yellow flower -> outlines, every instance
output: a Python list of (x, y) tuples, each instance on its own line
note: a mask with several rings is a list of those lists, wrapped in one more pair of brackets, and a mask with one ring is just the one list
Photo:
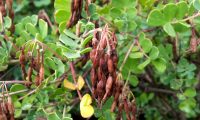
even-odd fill
[(85, 94), (81, 100), (80, 105), (81, 116), (84, 118), (88, 118), (92, 116), (94, 113), (94, 108), (91, 106), (92, 100), (91, 96), (89, 94)]

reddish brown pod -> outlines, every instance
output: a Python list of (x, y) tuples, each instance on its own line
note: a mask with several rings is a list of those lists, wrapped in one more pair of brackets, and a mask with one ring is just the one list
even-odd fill
[(90, 73), (92, 86), (94, 88), (96, 84), (97, 81), (97, 77), (96, 72), (94, 68), (92, 68)]
[(112, 61), (111, 57), (109, 57), (107, 63), (109, 73), (112, 74), (114, 71), (113, 61)]
[(103, 98), (103, 101), (105, 101), (108, 96), (108, 95), (110, 92), (112, 87), (113, 81), (112, 75), (111, 77), (109, 74), (109, 76), (106, 83), (106, 87), (105, 88), (106, 92)]

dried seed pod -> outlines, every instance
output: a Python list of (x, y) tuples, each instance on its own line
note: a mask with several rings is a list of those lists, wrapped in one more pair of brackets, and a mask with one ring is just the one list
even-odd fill
[(39, 81), (40, 85), (41, 83), (44, 78), (44, 66), (43, 61), (44, 57), (42, 53), (42, 59), (39, 73), (39, 79), (40, 83)]
[(91, 77), (92, 88), (93, 87), (95, 87), (97, 79), (96, 72), (94, 68), (92, 68), (90, 73)]
[(99, 82), (101, 79), (102, 81), (102, 72), (101, 67), (98, 67), (97, 73), (98, 77)]
[(102, 80), (100, 80), (97, 85), (97, 86), (98, 100), (100, 104), (100, 100), (102, 100), (104, 91), (103, 87), (104, 89), (104, 84)]
[(38, 73), (35, 78), (35, 82), (36, 86), (40, 85), (40, 80), (39, 73)]
[(25, 56), (24, 47), (21, 48), (21, 53), (19, 59), (19, 60), (21, 67), (22, 72), (23, 74), (25, 80), (27, 75), (27, 73), (26, 75), (25, 64)]
[(117, 68), (118, 61), (118, 57), (115, 53), (112, 57), (113, 63), (115, 68)]
[(121, 120), (122, 115), (122, 111), (124, 106), (121, 102), (118, 107), (118, 114), (116, 120)]
[(128, 120), (131, 120), (130, 114), (128, 114), (132, 111), (129, 111), (129, 107), (126, 99), (123, 100), (124, 105), (124, 109), (126, 113), (126, 116)]
[(107, 45), (107, 40), (105, 38), (101, 40), (100, 44), (100, 48), (105, 49)]
[(109, 73), (112, 74), (114, 72), (114, 68), (112, 59), (109, 57), (107, 63)]
[(111, 110), (109, 111), (113, 112), (114, 112), (114, 111), (116, 107), (117, 102), (115, 101), (112, 103)]
[(106, 92), (103, 98), (103, 100), (104, 102), (110, 92), (112, 87), (113, 81), (112, 76), (109, 76), (106, 83)]
[(8, 100), (7, 104), (8, 110), (10, 115), (14, 115), (14, 107), (12, 103), (11, 97), (9, 96), (8, 95)]
[(31, 58), (31, 62), (28, 70), (28, 73), (27, 78), (28, 76), (28, 81), (31, 82), (33, 80), (31, 78), (33, 70), (33, 64), (34, 60), (35, 59)]

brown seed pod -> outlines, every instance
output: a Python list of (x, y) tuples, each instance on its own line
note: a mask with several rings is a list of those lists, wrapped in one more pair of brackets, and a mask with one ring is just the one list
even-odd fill
[(32, 77), (33, 68), (33, 64), (34, 60), (35, 59), (31, 58), (31, 62), (28, 70), (28, 75), (27, 75), (29, 83), (30, 82), (32, 81), (31, 75)]
[(11, 97), (9, 96), (8, 95), (8, 100), (7, 104), (8, 110), (10, 115), (14, 115), (14, 107), (12, 103)]
[(105, 38), (101, 40), (100, 44), (100, 48), (105, 49), (107, 45), (107, 40)]
[(101, 67), (98, 67), (97, 73), (98, 77), (98, 81), (102, 80), (102, 72)]
[(107, 63), (109, 73), (112, 74), (114, 72), (114, 68), (112, 59), (109, 57)]
[(117, 102), (115, 101), (112, 103), (111, 110), (109, 111), (114, 112), (115, 108), (116, 108)]
[(25, 64), (25, 56), (24, 47), (22, 47), (21, 50), (21, 54), (19, 58), (19, 63), (20, 61), (21, 68), (23, 75), (24, 79), (26, 79), (27, 73), (26, 75)]
[(103, 90), (104, 92), (103, 87), (104, 89), (104, 84), (102, 80), (100, 80), (97, 85), (97, 90), (98, 96), (101, 100), (103, 96)]
[(92, 87), (95, 87), (97, 80), (96, 72), (94, 68), (92, 68), (90, 73), (91, 79)]
[(35, 78), (35, 82), (36, 86), (40, 85), (40, 80), (39, 73), (38, 73)]
[(43, 82), (44, 76), (44, 66), (42, 62), (39, 73), (39, 82), (41, 85), (42, 80)]
[(128, 114), (132, 111), (129, 111), (129, 107), (126, 99), (123, 100), (124, 108), (124, 109), (126, 113), (126, 118), (129, 120), (131, 120), (130, 114)]
[(106, 83), (106, 92), (103, 98), (103, 100), (104, 102), (110, 92), (112, 87), (113, 81), (112, 76), (109, 76)]

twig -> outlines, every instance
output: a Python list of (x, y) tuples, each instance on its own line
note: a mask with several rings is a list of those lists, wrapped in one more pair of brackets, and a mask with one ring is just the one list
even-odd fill
[(32, 84), (32, 82), (20, 80), (11, 80), (9, 81), (0, 81), (0, 85), (2, 83), (9, 84), (13, 84), (17, 83), (22, 84)]
[(0, 98), (4, 97), (2, 96), (8, 97), (10, 94), (10, 96), (13, 95), (26, 92), (30, 90), (27, 89), (23, 89), (25, 90), (21, 90), (14, 92), (10, 92), (9, 95), (5, 94), (5, 95), (0, 94)]
[(134, 40), (131, 45), (129, 49), (128, 48), (128, 52), (127, 52), (123, 61), (120, 67), (119, 71), (121, 72), (128, 58), (128, 56), (129, 56), (131, 51), (137, 40), (137, 38), (135, 39)]
[[(74, 80), (74, 84), (77, 86), (76, 76), (76, 75), (73, 62), (70, 62), (70, 66), (72, 74), (73, 80)], [(79, 90), (78, 91), (78, 87), (77, 87), (76, 88), (80, 101), (82, 98), (82, 96)]]
[(172, 24), (176, 24), (174, 23), (189, 21), (187, 20), (193, 19), (200, 16), (200, 12), (199, 12), (195, 14), (194, 15), (181, 20), (179, 20), (172, 22)]

